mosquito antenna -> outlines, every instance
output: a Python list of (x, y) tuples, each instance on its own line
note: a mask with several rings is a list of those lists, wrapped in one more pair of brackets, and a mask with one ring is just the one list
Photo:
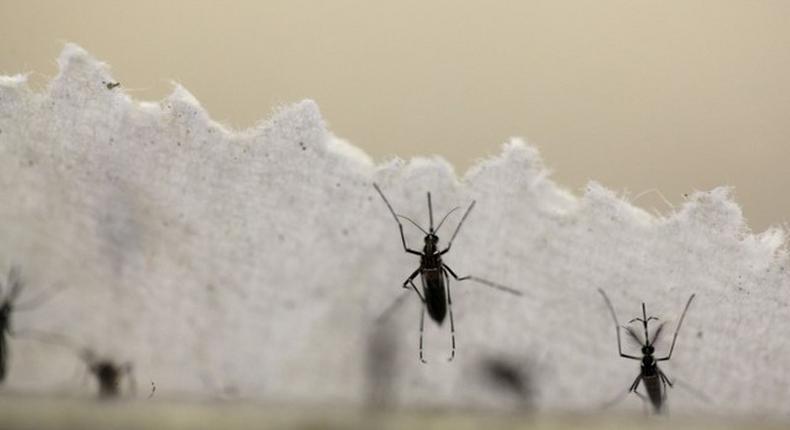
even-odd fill
[(601, 294), (610, 312), (612, 317), (615, 324), (618, 347), (618, 351), (622, 353), (620, 329), (620, 326), (618, 322), (614, 308), (610, 300), (606, 294), (602, 289), (598, 288), (599, 293)]
[(433, 234), (434, 232), (433, 212), (432, 207), (431, 196), (430, 192), (427, 192), (427, 198), (429, 211), (430, 229), (430, 233)]
[(410, 222), (421, 231), (426, 235), (430, 234), (427, 232), (414, 221), (408, 217), (398, 214), (397, 217), (405, 219)]
[(657, 361), (662, 361), (669, 360), (673, 352), (679, 331), (681, 327), (686, 314), (692, 302), (695, 297), (695, 294), (692, 294), (689, 298), (686, 304), (682, 313), (674, 334), (672, 343), (668, 354), (666, 357), (657, 359)]
[(437, 234), (439, 230), (445, 221), (449, 216), (451, 214), (455, 211), (461, 208), (459, 207), (455, 207), (446, 214), (442, 219), (436, 228), (435, 234), (436, 232)]
[(472, 202), (464, 214), (459, 223), (457, 227), (448, 244), (447, 248), (450, 249), (449, 248), (460, 230), (464, 222), (475, 205), (477, 201), (472, 201)]

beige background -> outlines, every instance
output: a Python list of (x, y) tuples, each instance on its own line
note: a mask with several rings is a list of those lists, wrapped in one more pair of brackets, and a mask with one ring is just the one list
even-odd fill
[[(757, 229), (787, 221), (790, 211), (788, 163), (790, 159), (790, 1), (521, 1), (515, 2), (453, 1), (151, 1), (0, 1), (0, 74), (34, 71), (33, 83), (41, 87), (56, 71), (55, 59), (65, 41), (74, 41), (113, 66), (114, 76), (138, 99), (159, 99), (171, 91), (170, 79), (184, 84), (217, 120), (242, 129), (269, 115), (274, 106), (308, 97), (317, 100), (332, 130), (380, 160), (392, 155), (441, 154), (463, 171), (477, 158), (497, 153), (501, 142), (513, 135), (525, 136), (540, 149), (559, 182), (576, 191), (590, 178), (632, 196), (656, 188), (677, 205), (685, 192), (732, 184), (752, 226)], [(636, 201), (648, 209), (666, 210), (666, 205), (653, 193)]]

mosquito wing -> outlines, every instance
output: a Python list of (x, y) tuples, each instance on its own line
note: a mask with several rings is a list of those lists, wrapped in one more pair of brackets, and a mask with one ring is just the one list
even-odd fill
[(641, 336), (637, 330), (630, 326), (624, 326), (623, 328), (627, 335), (626, 337), (631, 345), (639, 347), (643, 346), (644, 342)]
[(665, 322), (662, 322), (653, 333), (651, 337), (650, 343), (651, 345), (655, 345), (661, 340), (662, 340), (661, 336), (663, 332), (663, 330), (665, 326)]

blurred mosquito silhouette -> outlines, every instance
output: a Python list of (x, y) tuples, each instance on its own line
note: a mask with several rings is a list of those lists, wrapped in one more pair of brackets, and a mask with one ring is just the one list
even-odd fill
[[(136, 394), (137, 387), (133, 372), (133, 366), (131, 362), (120, 363), (107, 357), (101, 356), (90, 347), (81, 347), (66, 335), (51, 333), (43, 333), (37, 336), (41, 341), (67, 348), (77, 355), (86, 367), (86, 378), (89, 374), (95, 378), (98, 389), (98, 398), (102, 400), (109, 400), (121, 397), (121, 388), (124, 377), (127, 381), (129, 391), (132, 395)], [(148, 398), (152, 398), (156, 390), (155, 382), (151, 381), (151, 391)]]
[[(125, 375), (128, 382), (129, 389), (132, 394), (136, 393), (136, 382), (133, 375), (133, 366), (130, 362), (118, 363), (108, 358), (99, 356), (92, 350), (84, 347), (80, 353), (80, 357), (87, 367), (87, 371), (96, 378), (98, 389), (98, 395), (100, 399), (112, 399), (120, 397), (121, 393), (121, 383)], [(151, 397), (156, 388), (152, 381), (152, 388)]]
[(483, 358), (478, 365), (485, 380), (500, 391), (515, 397), (519, 400), (520, 406), (523, 410), (529, 410), (535, 393), (535, 383), (533, 371), (529, 366), (525, 366), (521, 363), (512, 357), (500, 356), (489, 356)]
[(31, 310), (36, 308), (48, 300), (55, 293), (64, 287), (59, 287), (55, 290), (51, 290), (31, 299), (24, 303), (18, 305), (16, 302), (24, 287), (24, 283), (20, 275), (20, 269), (16, 266), (12, 266), (9, 272), (5, 288), (0, 280), (0, 297), (2, 297), (2, 301), (0, 301), (0, 383), (3, 382), (7, 373), (8, 359), (8, 349), (7, 336), (14, 336), (17, 334), (12, 328), (11, 317), (14, 312)]
[[(649, 336), (648, 325), (649, 321), (659, 319), (653, 316), (647, 316), (645, 303), (642, 303), (642, 318), (635, 318), (629, 321), (629, 324), (636, 322), (642, 323), (644, 331), (644, 341), (633, 327), (623, 326), (627, 334), (641, 346), (641, 357), (632, 355), (624, 354), (621, 347), (620, 326), (617, 319), (615, 310), (608, 297), (602, 289), (597, 289), (603, 297), (615, 323), (619, 355), (624, 358), (641, 361), (641, 371), (625, 394), (632, 392), (645, 401), (649, 400), (657, 414), (662, 412), (667, 396), (667, 386), (673, 387), (673, 381), (658, 367), (658, 362), (670, 360), (673, 352), (679, 331), (690, 305), (696, 294), (690, 296), (678, 322), (668, 354), (663, 357), (654, 357), (655, 350), (654, 345), (659, 338), (664, 327), (664, 323), (660, 323), (652, 337)], [(647, 393), (647, 397), (636, 391), (641, 381), (644, 385)], [(609, 404), (615, 403), (622, 397), (618, 398)]]
[[(448, 361), (452, 361), (456, 351), (455, 332), (452, 309), (452, 301), (449, 283), (449, 274), (457, 281), (471, 280), (493, 288), (519, 296), (523, 294), (519, 291), (475, 276), (464, 276), (460, 277), (447, 265), (442, 260), (442, 256), (450, 251), (452, 243), (475, 204), (474, 200), (462, 217), (444, 250), (439, 250), (437, 233), (449, 215), (461, 207), (456, 207), (448, 212), (434, 229), (433, 211), (430, 192), (427, 193), (430, 226), (428, 231), (419, 226), (416, 222), (405, 216), (397, 214), (377, 184), (372, 185), (382, 198), (398, 225), (402, 242), (405, 252), (420, 256), (420, 266), (403, 282), (403, 288), (411, 288), (416, 292), (423, 304), (420, 320), (420, 330), (419, 355), (421, 362), (425, 363), (423, 356), (423, 338), (424, 318), (426, 307), (429, 315), (437, 324), (441, 325), (449, 310), (449, 315), (452, 345), (452, 350)], [(425, 234), (423, 252), (411, 249), (407, 246), (402, 225), (400, 218), (407, 220)], [(422, 294), (412, 281), (420, 274), (422, 285)]]

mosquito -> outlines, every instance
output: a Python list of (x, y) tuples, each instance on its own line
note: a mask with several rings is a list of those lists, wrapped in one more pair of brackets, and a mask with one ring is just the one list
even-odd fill
[(18, 304), (17, 300), (24, 287), (24, 283), (20, 275), (20, 270), (18, 266), (13, 266), (9, 271), (5, 287), (8, 291), (4, 294), (4, 287), (2, 281), (0, 281), (0, 325), (0, 385), (5, 379), (8, 368), (8, 336), (14, 337), (17, 333), (13, 330), (11, 322), (11, 317), (15, 312), (32, 310), (36, 308), (47, 300), (62, 287), (58, 287), (57, 290), (46, 292), (22, 304)]
[[(426, 363), (423, 354), (423, 339), (424, 319), (426, 308), (429, 315), (440, 327), (449, 312), (452, 349), (448, 361), (453, 361), (456, 351), (455, 330), (452, 309), (452, 301), (450, 289), (450, 275), (457, 281), (471, 280), (493, 288), (519, 296), (523, 295), (520, 291), (474, 276), (459, 276), (446, 264), (442, 260), (442, 256), (449, 252), (453, 241), (459, 232), (461, 227), (475, 205), (475, 200), (471, 203), (460, 220), (445, 249), (439, 251), (439, 238), (437, 234), (443, 224), (447, 220), (448, 216), (461, 207), (455, 207), (446, 214), (435, 229), (434, 224), (433, 212), (430, 191), (427, 195), (429, 218), (429, 227), (428, 232), (410, 218), (396, 213), (378, 185), (374, 183), (374, 187), (381, 197), (397, 223), (405, 252), (420, 256), (420, 265), (403, 283), (403, 288), (415, 290), (423, 305), (420, 322), (419, 358), (422, 363)], [(409, 248), (406, 242), (402, 225), (400, 218), (407, 220), (425, 234), (422, 252)], [(413, 281), (419, 274), (422, 285), (422, 294)]]
[[(101, 357), (91, 350), (86, 348), (81, 351), (80, 357), (87, 367), (88, 372), (96, 378), (99, 391), (98, 395), (100, 399), (112, 399), (120, 397), (121, 391), (121, 383), (125, 375), (128, 382), (130, 392), (136, 393), (136, 383), (133, 374), (133, 366), (130, 362), (118, 363), (108, 358)], [(152, 391), (149, 397), (153, 396), (156, 386), (152, 383)]]
[[(137, 387), (133, 372), (133, 366), (131, 362), (118, 362), (105, 356), (101, 356), (89, 347), (79, 345), (67, 336), (55, 333), (42, 333), (38, 337), (41, 341), (63, 347), (69, 350), (79, 357), (86, 367), (85, 377), (91, 375), (96, 379), (98, 390), (98, 398), (102, 400), (108, 400), (117, 398), (121, 396), (121, 388), (123, 380), (126, 379), (129, 392), (134, 395), (137, 391)], [(152, 398), (156, 390), (155, 382), (151, 381), (151, 391), (148, 398)]]
[[(655, 357), (654, 345), (659, 338), (664, 327), (664, 323), (659, 324), (651, 339), (649, 335), (648, 325), (651, 320), (658, 320), (657, 316), (647, 316), (645, 302), (642, 303), (642, 318), (637, 317), (629, 321), (629, 325), (635, 322), (641, 323), (644, 330), (644, 340), (640, 338), (638, 333), (632, 326), (623, 326), (627, 334), (641, 346), (641, 357), (623, 353), (621, 345), (620, 326), (617, 319), (615, 310), (608, 297), (602, 289), (598, 289), (611, 313), (613, 319), (615, 323), (619, 355), (624, 358), (641, 361), (640, 372), (625, 394), (633, 392), (644, 401), (649, 400), (657, 414), (662, 412), (667, 396), (667, 387), (672, 388), (674, 383), (659, 367), (658, 362), (670, 360), (672, 355), (679, 332), (686, 314), (696, 294), (691, 294), (685, 306), (678, 322), (668, 354), (663, 357)], [(637, 390), (640, 383), (644, 384), (647, 396), (640, 394)]]

